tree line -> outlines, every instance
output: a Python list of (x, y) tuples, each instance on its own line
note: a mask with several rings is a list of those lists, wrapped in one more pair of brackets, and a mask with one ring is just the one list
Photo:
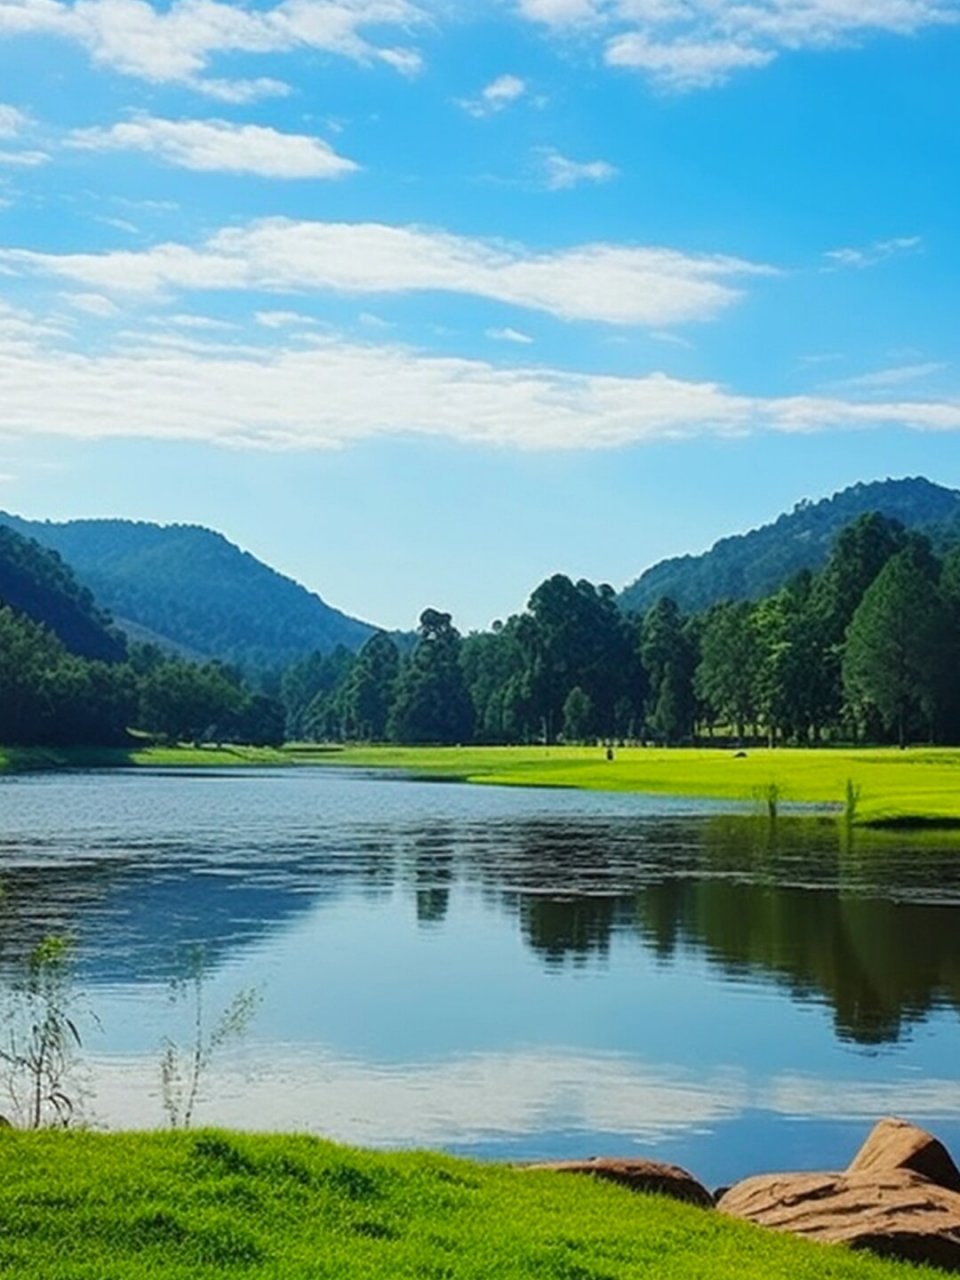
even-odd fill
[(939, 558), (926, 538), (879, 514), (867, 514), (842, 530), (822, 571), (801, 571), (780, 589), (757, 601), (727, 601), (687, 615), (667, 596), (640, 615), (624, 614), (611, 587), (554, 575), (535, 589), (524, 612), (479, 633), (460, 636), (449, 614), (430, 608), (422, 614), (415, 644), (406, 654), (383, 631), (373, 636), (355, 656), (342, 649), (289, 667), (280, 686), (288, 736), (308, 739), (390, 741), (414, 744), (638, 741), (672, 744), (727, 739), (803, 744), (843, 740), (905, 743), (909, 741), (960, 742), (960, 547)]
[(667, 596), (638, 616), (624, 612), (611, 587), (554, 575), (535, 589), (525, 610), (483, 632), (460, 635), (449, 613), (427, 608), (412, 643), (377, 631), (355, 655), (343, 647), (309, 656), (255, 685), (222, 661), (192, 662), (149, 645), (124, 645), (104, 658), (73, 652), (56, 632), (7, 604), (0, 605), (0, 740), (8, 744), (125, 744), (132, 728), (168, 741), (239, 741), (267, 744), (286, 740), (385, 741), (414, 744), (636, 741), (675, 744), (701, 741), (763, 739), (771, 743), (960, 741), (960, 547), (938, 557), (925, 537), (881, 515), (869, 514), (844, 528), (823, 570), (798, 572), (785, 586), (757, 601), (727, 601), (687, 615)]
[(170, 742), (215, 740), (267, 744), (283, 741), (283, 709), (278, 701), (248, 687), (237, 671), (219, 662), (195, 663), (166, 654), (154, 645), (134, 645), (118, 660), (89, 659), (70, 652), (53, 631), (7, 605), (0, 605), (0, 741), (7, 745), (130, 745), (130, 728)]

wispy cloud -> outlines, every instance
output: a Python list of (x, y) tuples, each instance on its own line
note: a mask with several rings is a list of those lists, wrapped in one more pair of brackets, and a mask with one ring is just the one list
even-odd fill
[(609, 65), (637, 70), (661, 87), (684, 92), (721, 85), (736, 72), (764, 67), (785, 52), (803, 49), (826, 49), (859, 41), (881, 33), (908, 37), (925, 28), (956, 23), (960, 16), (955, 0), (748, 0), (744, 4), (736, 0), (517, 0), (520, 15), (557, 33), (570, 29), (593, 29), (603, 46), (603, 56)]
[(540, 165), (545, 186), (550, 190), (566, 190), (585, 183), (599, 184), (609, 181), (618, 175), (618, 169), (607, 161), (597, 160), (584, 162), (571, 159), (552, 148), (546, 148), (539, 153)]
[(526, 18), (553, 28), (563, 28), (597, 22), (600, 18), (603, 7), (603, 0), (519, 0), (518, 10)]
[(492, 340), (522, 345), (531, 345), (534, 340), (530, 335), (509, 326), (501, 328), (493, 328), (486, 330), (486, 336)]
[(942, 362), (925, 362), (921, 363), (895, 366), (834, 381), (830, 384), (831, 388), (838, 390), (849, 390), (884, 391), (913, 382), (921, 381), (947, 369), (948, 365)]
[(144, 0), (5, 0), (0, 7), (0, 36), (45, 35), (73, 42), (86, 50), (94, 63), (120, 73), (156, 83), (183, 83), (224, 101), (239, 102), (286, 90), (284, 84), (272, 79), (225, 80), (207, 75), (214, 60), (221, 55), (239, 54), (264, 55), (311, 49), (365, 63), (383, 62), (408, 75), (418, 62), (416, 51), (383, 42), (376, 37), (385, 30), (407, 31), (425, 20), (426, 14), (409, 0), (289, 0), (269, 7), (250, 8), (221, 0), (177, 0), (162, 9)]
[(527, 93), (527, 86), (524, 80), (512, 74), (505, 74), (498, 77), (485, 86), (475, 98), (458, 99), (458, 105), (474, 117), (479, 118), (495, 114), (519, 100)]
[(278, 330), (316, 325), (316, 319), (300, 312), (285, 310), (265, 310), (256, 312), (254, 318), (257, 324), (265, 328)]
[(0, 309), (0, 383), (4, 388), (4, 430), (10, 435), (45, 432), (82, 438), (129, 437), (184, 439), (271, 449), (336, 447), (386, 435), (421, 435), (512, 449), (549, 450), (612, 448), (666, 439), (733, 437), (772, 431), (793, 433), (889, 426), (960, 433), (960, 400), (888, 399), (866, 403), (837, 396), (761, 397), (739, 394), (715, 383), (684, 380), (657, 373), (634, 377), (576, 374), (547, 367), (501, 367), (484, 360), (434, 356), (391, 343), (360, 343), (320, 331), (305, 345), (302, 331), (294, 344), (206, 341), (202, 335), (120, 334), (108, 349), (79, 351), (58, 328)]
[(16, 137), (26, 125), (29, 118), (19, 109), (7, 104), (0, 103), (0, 138), (5, 139)]
[(608, 43), (605, 56), (609, 65), (643, 71), (665, 86), (681, 90), (710, 88), (725, 82), (734, 71), (765, 66), (777, 55), (771, 50), (754, 46), (742, 41), (716, 38), (663, 40), (653, 39), (643, 31), (617, 36)]
[(108, 319), (118, 313), (119, 309), (113, 300), (101, 294), (81, 292), (82, 293), (67, 293), (63, 295), (63, 300), (71, 307), (86, 314)]
[(92, 254), (56, 254), (0, 249), (0, 267), (24, 273), (48, 273), (95, 291), (144, 294), (196, 290), (257, 290), (283, 294), (323, 291), (355, 295), (436, 291), (480, 297), (551, 314), (561, 319), (659, 327), (711, 319), (739, 300), (743, 280), (773, 273), (771, 268), (724, 255), (690, 255), (660, 247), (628, 247), (598, 242), (545, 253), (495, 241), (457, 236), (444, 231), (370, 223), (303, 222), (273, 218), (218, 232), (198, 247), (169, 242), (139, 252), (128, 250)]
[(41, 166), (49, 162), (50, 158), (48, 153), (38, 150), (25, 150), (20, 151), (0, 150), (0, 166), (6, 166), (24, 168), (33, 168)]
[(240, 125), (217, 119), (197, 120), (168, 120), (144, 115), (106, 128), (89, 128), (73, 132), (68, 139), (70, 147), (88, 150), (134, 150), (156, 155), (169, 164), (195, 171), (224, 172), (282, 179), (337, 178), (358, 170), (354, 162), (338, 154), (323, 140), (307, 135), (284, 133), (268, 127), (253, 125)]
[(823, 255), (831, 265), (830, 270), (843, 267), (862, 268), (869, 267), (901, 254), (920, 251), (923, 245), (922, 237), (914, 235), (875, 241), (866, 246), (856, 247), (844, 247), (826, 251)]

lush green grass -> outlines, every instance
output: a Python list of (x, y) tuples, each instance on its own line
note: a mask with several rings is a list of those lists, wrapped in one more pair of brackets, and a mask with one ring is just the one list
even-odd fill
[(364, 1153), (305, 1137), (254, 1136), (213, 1132), (166, 1134), (19, 1133), (0, 1132), (0, 1276), (28, 1280), (138, 1280), (142, 1277), (193, 1280), (236, 1277), (279, 1280), (619, 1280), (655, 1277), (662, 1280), (887, 1280), (940, 1273), (912, 1269), (735, 1223), (713, 1213), (569, 1175), (521, 1172), (433, 1155)]
[(920, 822), (960, 823), (960, 749), (750, 749), (741, 757), (731, 750), (620, 748), (609, 762), (602, 748), (544, 747), (506, 748), (351, 748), (317, 759), (340, 765), (400, 768), (431, 777), (457, 777), (476, 782), (684, 794), (753, 801), (765, 807), (772, 787), (779, 803), (794, 801), (845, 804), (848, 780), (860, 791), (853, 819), (859, 823)]
[(162, 767), (214, 767), (252, 765), (283, 765), (291, 763), (291, 757), (281, 750), (267, 747), (229, 746), (216, 747), (179, 745), (168, 747), (147, 746), (126, 748), (94, 747), (30, 747), (0, 747), (0, 772), (8, 772), (52, 769), (139, 766)]
[(863, 825), (960, 825), (960, 749), (750, 749), (743, 755), (724, 749), (618, 748), (611, 762), (600, 747), (347, 747), (342, 749), (295, 743), (283, 749), (244, 746), (107, 748), (0, 748), (0, 771), (65, 767), (82, 768), (119, 766), (182, 767), (266, 766), (319, 764), (402, 769), (418, 776), (510, 785), (565, 787), (717, 797), (751, 801), (765, 809), (771, 790), (778, 802), (809, 802), (845, 805), (849, 781), (859, 792), (853, 820)]

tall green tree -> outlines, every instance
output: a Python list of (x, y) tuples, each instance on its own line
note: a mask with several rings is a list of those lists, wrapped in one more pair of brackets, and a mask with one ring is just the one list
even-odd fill
[(701, 640), (701, 654), (695, 677), (698, 693), (711, 710), (712, 717), (733, 725), (738, 737), (744, 736), (747, 725), (755, 723), (758, 715), (758, 678), (760, 666), (760, 651), (754, 617), (754, 606), (743, 601), (722, 603), (711, 608), (704, 618)]
[(576, 685), (588, 695), (593, 706), (595, 728), (604, 736), (615, 732), (617, 702), (632, 693), (631, 680), (635, 670), (627, 626), (617, 607), (614, 591), (606, 583), (597, 587), (583, 579), (574, 584), (566, 575), (556, 574), (539, 585), (528, 600), (528, 611), (517, 629), (517, 638), (525, 653), (526, 685), (530, 711), (539, 723), (539, 734), (546, 741), (553, 741), (562, 729), (565, 699)]
[(374, 634), (361, 649), (346, 681), (343, 696), (343, 714), (348, 737), (379, 742), (385, 739), (388, 718), (399, 670), (399, 655), (395, 644), (387, 633), (381, 631)]
[(564, 740), (569, 743), (581, 742), (587, 739), (591, 732), (594, 712), (590, 696), (579, 686), (573, 686), (565, 700), (563, 710), (563, 732)]
[(936, 723), (937, 699), (944, 680), (944, 645), (947, 613), (936, 582), (937, 566), (924, 539), (912, 535), (907, 546), (888, 560), (865, 593), (849, 627), (843, 663), (843, 682), (848, 703), (860, 724), (869, 723), (870, 712), (875, 710), (883, 725), (902, 748), (909, 734), (922, 728), (932, 734)]
[(430, 608), (420, 615), (417, 645), (399, 674), (396, 697), (389, 716), (388, 733), (391, 740), (412, 744), (438, 743), (450, 744), (470, 741), (473, 733), (474, 709), (468, 693), (459, 659), (461, 638), (449, 614)]
[(481, 741), (494, 743), (522, 741), (525, 735), (526, 711), (521, 694), (525, 669), (524, 651), (518, 639), (519, 618), (514, 616), (505, 623), (495, 621), (490, 632), (471, 633), (462, 640), (460, 660), (465, 679), (476, 713), (476, 738)]
[(670, 597), (662, 597), (646, 613), (641, 623), (638, 646), (646, 683), (646, 721), (653, 733), (669, 744), (685, 740), (692, 735), (694, 727), (695, 701), (693, 682), (695, 655), (687, 623), (676, 604)]

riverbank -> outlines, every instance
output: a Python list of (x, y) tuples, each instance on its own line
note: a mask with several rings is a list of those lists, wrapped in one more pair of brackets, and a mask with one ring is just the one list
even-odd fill
[(610, 761), (601, 747), (518, 747), (414, 748), (385, 746), (351, 747), (317, 758), (317, 764), (402, 769), (424, 777), (461, 779), (468, 782), (507, 785), (571, 787), (614, 791), (690, 795), (753, 802), (764, 814), (790, 803), (832, 805), (856, 826), (960, 826), (960, 748), (871, 749), (750, 749), (741, 752), (706, 748), (616, 748)]
[(96, 1134), (87, 1131), (0, 1132), (0, 1277), (37, 1280), (124, 1279), (203, 1280), (284, 1276), (284, 1280), (373, 1280), (433, 1277), (442, 1280), (629, 1280), (691, 1280), (896, 1280), (941, 1274), (765, 1231), (708, 1211), (581, 1177), (520, 1171), (425, 1153), (377, 1153), (346, 1148), (305, 1136), (271, 1136), (221, 1132)]
[(601, 747), (467, 747), (329, 746), (294, 744), (283, 748), (232, 746), (108, 748), (0, 748), (0, 772), (66, 768), (132, 767), (187, 768), (318, 766), (400, 770), (417, 777), (502, 785), (573, 788), (699, 796), (753, 803), (763, 814), (794, 803), (829, 805), (858, 827), (960, 827), (960, 748), (750, 749), (741, 752), (716, 748), (617, 748), (609, 760)]

